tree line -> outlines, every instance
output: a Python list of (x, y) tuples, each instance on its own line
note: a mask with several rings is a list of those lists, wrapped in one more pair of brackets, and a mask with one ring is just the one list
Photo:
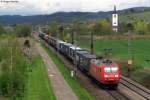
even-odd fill
[(3, 26), (1, 23), (0, 25), (0, 35), (9, 34), (10, 35), (14, 35), (18, 37), (26, 37), (31, 36), (32, 26), (29, 24), (17, 24), (9, 26)]
[[(59, 34), (59, 37), (62, 38), (66, 39), (70, 37), (72, 32), (74, 32), (78, 34), (79, 35), (90, 35), (91, 31), (95, 35), (101, 36), (102, 35), (111, 35), (116, 34), (113, 30), (112, 31), (112, 26), (110, 18), (106, 18), (104, 19), (98, 19), (94, 21), (77, 21), (79, 20), (74, 21), (71, 23), (63, 23), (55, 21), (51, 22), (49, 22), (48, 26), (48, 30), (46, 32), (51, 35), (56, 36), (56, 33)], [(148, 22), (144, 20), (135, 20), (131, 22), (119, 22), (118, 32), (117, 34), (124, 35), (124, 34), (128, 33), (128, 31), (132, 32), (133, 35), (145, 35), (150, 34), (150, 22)]]

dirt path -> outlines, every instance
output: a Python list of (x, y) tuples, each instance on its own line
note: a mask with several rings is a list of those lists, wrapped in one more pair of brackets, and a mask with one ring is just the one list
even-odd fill
[(61, 74), (57, 68), (57, 67), (53, 62), (46, 52), (40, 45), (41, 44), (36, 43), (36, 48), (39, 53), (42, 57), (44, 61), (44, 62), (47, 67), (49, 78), (51, 81), (52, 86), (56, 97), (57, 99), (58, 100), (78, 100), (77, 96), (75, 94), (69, 86)]

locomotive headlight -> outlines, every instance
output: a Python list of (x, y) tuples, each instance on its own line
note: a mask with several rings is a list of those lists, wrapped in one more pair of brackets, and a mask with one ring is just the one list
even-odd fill
[(115, 75), (115, 77), (118, 77), (118, 75)]

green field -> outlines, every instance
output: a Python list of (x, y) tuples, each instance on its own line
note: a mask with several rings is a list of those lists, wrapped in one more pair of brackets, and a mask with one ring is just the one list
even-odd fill
[(42, 57), (38, 57), (33, 61), (32, 68), (33, 68), (31, 72), (29, 73), (29, 77), (28, 81), (26, 94), (24, 100), (56, 100), (56, 98), (52, 90), (52, 88), (50, 84), (51, 84), (48, 78), (48, 74), (47, 73), (46, 68), (41, 58)]
[(50, 50), (44, 46), (43, 47), (47, 52), (54, 62), (58, 67), (59, 70), (64, 77), (67, 82), (70, 86), (77, 96), (79, 100), (94, 100), (94, 99), (82, 86), (78, 83), (76, 78), (72, 78), (70, 75), (70, 72), (68, 68), (67, 70), (67, 68), (63, 63), (57, 56), (57, 55)]
[[(133, 40), (130, 42), (132, 47), (129, 51), (128, 48), (129, 50), (128, 45), (128, 40), (95, 40), (94, 43), (94, 47), (95, 53), (100, 54), (104, 54), (104, 49), (109, 48), (113, 49), (112, 50), (112, 57), (115, 58), (123, 60), (127, 60), (131, 58), (131, 53), (133, 54), (135, 62), (135, 64), (145, 68), (150, 68), (150, 63), (146, 62), (147, 58), (148, 59), (150, 60), (150, 54), (149, 56), (150, 48), (150, 40), (146, 39), (148, 40), (144, 40), (140, 39), (142, 40)], [(78, 43), (81, 47), (86, 48), (90, 48), (90, 39), (85, 39), (81, 38), (83, 39), (79, 39)]]

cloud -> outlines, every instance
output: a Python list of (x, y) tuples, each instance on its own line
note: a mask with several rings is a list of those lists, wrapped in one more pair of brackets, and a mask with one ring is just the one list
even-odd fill
[(19, 3), (13, 4), (7, 4), (1, 3), (0, 6), (0, 15), (4, 15), (9, 14), (14, 15), (12, 14), (27, 15), (44, 14), (49, 14), (60, 11), (66, 11), (64, 12), (74, 11), (89, 12), (104, 11), (108, 11), (113, 10), (113, 6), (116, 5), (117, 5), (117, 9), (122, 9), (131, 7), (146, 6), (150, 6), (150, 0), (19, 0)]

